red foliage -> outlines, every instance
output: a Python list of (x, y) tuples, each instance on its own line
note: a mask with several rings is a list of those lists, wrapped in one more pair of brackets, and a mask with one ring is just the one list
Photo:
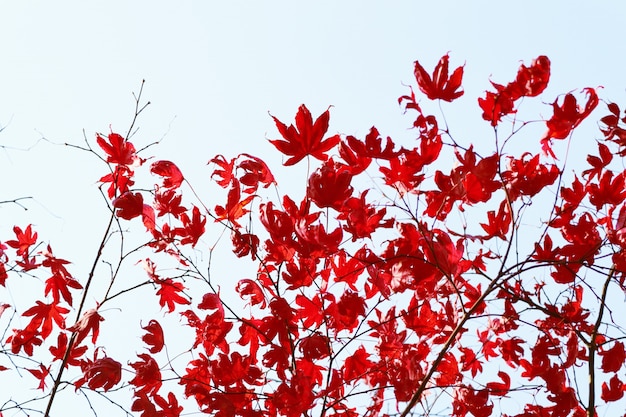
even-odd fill
[[(575, 142), (574, 133), (601, 101), (594, 89), (586, 87), (587, 103), (579, 104), (573, 93), (536, 102), (553, 104), (544, 137), (531, 137), (517, 153), (505, 146), (513, 136), (522, 136), (529, 121), (515, 120), (510, 138), (499, 141), (506, 116), (517, 112), (521, 97), (530, 99), (544, 93), (550, 77), (550, 61), (544, 55), (519, 68), (514, 82), (496, 85), (477, 101), (494, 140), (471, 144), (453, 136), (416, 96), (452, 102), (463, 95), (463, 66), (450, 72), (446, 53), (431, 74), (415, 62), (416, 87), (398, 100), (415, 117), (410, 123), (416, 140), (399, 142), (372, 127), (362, 140), (350, 135), (329, 135), (329, 109), (314, 120), (304, 104), (298, 109), (293, 126), (272, 118), (282, 139), (270, 140), (289, 167), (308, 157), (307, 175), (292, 175), (302, 190), (283, 195), (274, 174), (263, 159), (244, 153), (229, 159), (219, 154), (210, 160), (212, 182), (219, 188), (208, 205), (173, 161), (140, 157), (135, 145), (117, 133), (95, 137), (104, 174), (100, 180), (110, 217), (90, 268), (72, 276), (69, 261), (53, 255), (50, 245), (42, 244), (34, 226), (14, 227), (12, 237), (0, 244), (0, 284), (15, 295), (27, 281), (29, 286), (11, 306), (0, 302), (0, 318), (10, 324), (0, 355), (2, 375), (28, 371), (31, 386), (46, 393), (37, 399), (0, 403), (0, 411), (29, 411), (42, 401), (55, 402), (71, 384), (92, 406), (91, 397), (101, 396), (144, 417), (174, 417), (199, 411), (220, 417), (393, 416), (448, 414), (454, 417), (500, 415), (578, 417), (613, 413), (624, 406), (623, 366), (626, 361), (622, 307), (626, 283), (626, 175), (620, 158), (626, 155), (626, 120), (617, 104), (609, 103), (595, 154), (574, 153), (581, 166), (559, 161), (551, 147), (553, 139)], [(244, 273), (229, 262), (253, 266)], [(137, 321), (122, 314), (139, 310)], [(139, 263), (148, 275), (134, 273)]]

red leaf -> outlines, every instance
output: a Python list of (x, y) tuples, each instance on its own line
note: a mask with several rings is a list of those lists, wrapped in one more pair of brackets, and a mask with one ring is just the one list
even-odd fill
[(327, 110), (313, 122), (311, 114), (304, 104), (300, 106), (296, 115), (296, 126), (291, 125), (288, 127), (273, 116), (272, 117), (278, 129), (284, 140), (269, 140), (280, 152), (291, 157), (284, 162), (285, 166), (293, 165), (302, 160), (305, 156), (310, 155), (320, 160), (327, 160), (326, 152), (338, 144), (340, 139), (338, 135), (322, 140), (328, 128), (329, 118), (329, 111)]
[(584, 108), (578, 105), (576, 98), (570, 93), (566, 94), (562, 104), (559, 105), (557, 100), (552, 104), (553, 108), (553, 116), (545, 123), (548, 129), (541, 140), (542, 148), (546, 154), (554, 156), (550, 146), (551, 139), (565, 139), (570, 133), (575, 128), (594, 110), (598, 103), (598, 96), (593, 88), (586, 88), (582, 90), (587, 94), (587, 101)]
[(173, 163), (169, 161), (165, 160), (161, 160), (153, 163), (150, 170), (152, 173), (163, 177), (163, 187), (168, 189), (173, 188), (179, 188), (182, 183), (184, 178), (181, 172), (177, 166)]
[[(53, 361), (60, 361), (64, 360), (66, 353), (68, 345), (68, 335), (64, 332), (60, 332), (57, 341), (57, 346), (50, 346), (49, 350), (53, 357)], [(65, 364), (66, 369), (68, 365), (75, 366), (79, 366), (82, 361), (78, 359), (88, 350), (87, 346), (80, 346), (79, 347), (77, 343), (73, 343), (71, 351)]]
[(67, 329), (76, 333), (74, 345), (78, 345), (91, 332), (92, 336), (91, 340), (94, 345), (99, 334), (99, 326), (101, 321), (105, 321), (103, 317), (99, 315), (96, 309), (90, 309), (85, 312), (77, 322), (77, 323)]
[(46, 368), (43, 364), (39, 364), (40, 369), (27, 369), (29, 372), (39, 380), (39, 384), (38, 389), (45, 391), (46, 385), (45, 379), (50, 373), (50, 366)]
[(142, 360), (128, 364), (136, 371), (135, 377), (128, 382), (138, 388), (137, 391), (152, 395), (157, 393), (162, 384), (161, 373), (157, 362), (149, 354), (139, 354), (138, 357)]
[(76, 391), (86, 383), (91, 390), (95, 390), (101, 388), (105, 391), (108, 391), (121, 381), (121, 364), (113, 359), (105, 356), (105, 357), (99, 359), (84, 361), (81, 365), (81, 369), (83, 373), (82, 377), (74, 383)]
[(605, 373), (614, 372), (618, 372), (621, 368), (625, 362), (626, 358), (626, 354), (623, 343), (619, 341), (616, 341), (611, 349), (599, 351), (599, 355), (602, 356), (602, 363), (601, 368)]
[(37, 233), (32, 231), (31, 226), (29, 224), (23, 232), (20, 227), (16, 226), (13, 227), (13, 230), (18, 240), (9, 240), (5, 242), (8, 245), (15, 249), (18, 256), (27, 256), (29, 251), (30, 246), (34, 245), (37, 240)]
[(502, 382), (490, 382), (485, 385), (490, 391), (490, 395), (504, 396), (509, 393), (510, 387), (510, 376), (506, 372), (501, 371), (497, 374), (501, 378)]
[(126, 192), (114, 200), (113, 201), (113, 207), (117, 208), (116, 213), (117, 216), (126, 220), (130, 220), (143, 214), (143, 197), (141, 193)]
[(170, 313), (175, 310), (175, 305), (179, 304), (183, 305), (190, 304), (190, 300), (181, 295), (185, 289), (182, 283), (174, 281), (170, 278), (162, 280), (157, 280), (156, 282), (160, 287), (156, 294), (160, 297), (159, 302), (162, 308), (166, 305)]
[(7, 340), (8, 343), (11, 343), (11, 352), (14, 354), (18, 354), (23, 347), (25, 353), (29, 356), (33, 356), (33, 351), (35, 346), (40, 346), (43, 341), (39, 336), (39, 332), (35, 329), (29, 329), (28, 326), (25, 330), (14, 329), (14, 334), (10, 336)]
[(64, 276), (59, 273), (55, 273), (45, 281), (45, 295), (52, 293), (54, 303), (59, 303), (61, 296), (71, 307), (73, 301), (69, 288), (79, 289), (83, 288), (81, 284), (70, 276)]
[(133, 165), (141, 161), (136, 154), (135, 148), (132, 143), (127, 141), (121, 136), (115, 133), (110, 133), (107, 138), (97, 134), (97, 143), (107, 154), (107, 162), (122, 165)]
[(236, 167), (244, 172), (240, 177), (239, 180), (242, 184), (246, 186), (243, 191), (246, 193), (254, 193), (258, 188), (259, 182), (265, 188), (269, 187), (272, 184), (277, 184), (270, 170), (263, 160), (245, 153), (239, 156), (244, 158)]
[(361, 345), (354, 353), (346, 358), (343, 369), (345, 381), (348, 382), (360, 379), (365, 379), (367, 375), (375, 365), (375, 363), (369, 360), (369, 355), (364, 347)]
[(243, 299), (247, 299), (251, 306), (258, 305), (260, 304), (261, 308), (266, 308), (266, 301), (262, 291), (259, 285), (255, 282), (249, 279), (241, 279), (236, 286), (236, 290)]
[(441, 99), (450, 102), (463, 95), (464, 91), (461, 88), (463, 73), (463, 67), (457, 67), (450, 77), (448, 73), (448, 67), (449, 57), (447, 53), (439, 61), (435, 68), (431, 77), (417, 60), (415, 63), (415, 68), (414, 72), (419, 89), (431, 100)]
[(346, 165), (335, 163), (332, 158), (323, 163), (321, 167), (311, 174), (308, 181), (307, 194), (316, 205), (321, 208), (329, 207), (340, 211), (344, 203), (352, 194), (353, 188), (350, 184), (352, 177), (351, 170)]
[(36, 301), (37, 305), (32, 307), (22, 314), (27, 317), (31, 316), (33, 317), (27, 326), (25, 330), (37, 331), (41, 325), (40, 335), (44, 340), (52, 333), (53, 323), (63, 330), (65, 327), (65, 316), (70, 310), (60, 306), (56, 303), (46, 304), (40, 301)]
[(623, 383), (618, 377), (617, 375), (613, 375), (613, 377), (609, 380), (609, 384), (603, 382), (602, 386), (602, 390), (601, 397), (603, 401), (610, 402), (616, 401), (620, 399), (624, 396), (624, 392), (626, 388)]
[(141, 338), (145, 343), (150, 346), (149, 351), (154, 354), (159, 352), (163, 349), (164, 345), (164, 337), (163, 330), (161, 326), (158, 321), (153, 319), (149, 321), (148, 325), (141, 328), (146, 330), (146, 334)]
[(220, 205), (215, 206), (215, 215), (217, 216), (216, 221), (221, 221), (226, 220), (233, 224), (234, 226), (239, 227), (238, 220), (250, 211), (247, 207), (252, 201), (254, 199), (254, 195), (248, 195), (245, 199), (241, 200), (240, 184), (238, 180), (234, 180), (228, 193), (226, 205), (224, 207)]
[(206, 218), (202, 215), (197, 207), (193, 205), (191, 220), (185, 212), (180, 217), (183, 224), (183, 228), (177, 228), (176, 231), (181, 237), (182, 235), (181, 244), (191, 244), (193, 248), (205, 231)]

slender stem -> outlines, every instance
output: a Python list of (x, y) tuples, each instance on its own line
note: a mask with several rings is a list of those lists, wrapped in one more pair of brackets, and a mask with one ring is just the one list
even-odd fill
[[(80, 304), (77, 311), (76, 321), (79, 320), (87, 297), (88, 291), (94, 276), (97, 265), (100, 259), (115, 217), (113, 212), (112, 212), (105, 232), (100, 244), (85, 285)], [(44, 415), (44, 417), (49, 417), (50, 411), (60, 384), (63, 373), (69, 359), (70, 355), (76, 337), (76, 333), (74, 330), (70, 338), (60, 367), (53, 385)]]
[(613, 277), (615, 272), (615, 266), (613, 266), (609, 272), (603, 286), (600, 302), (600, 308), (591, 337), (588, 343), (589, 355), (588, 367), (589, 377), (588, 395), (589, 399), (587, 410), (587, 417), (595, 417), (595, 356), (598, 346), (596, 342), (596, 339), (599, 333), (599, 329), (601, 325), (606, 303), (606, 296), (607, 298), (609, 284)]

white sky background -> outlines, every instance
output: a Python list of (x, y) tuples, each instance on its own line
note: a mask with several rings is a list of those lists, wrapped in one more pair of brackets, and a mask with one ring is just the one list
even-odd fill
[[(279, 174), (281, 157), (265, 139), (279, 137), (268, 112), (290, 124), (299, 105), (305, 103), (316, 117), (332, 104), (330, 133), (352, 134), (362, 138), (372, 125), (402, 143), (410, 137), (411, 117), (404, 117), (396, 99), (414, 85), (413, 63), (417, 58), (429, 72), (443, 54), (450, 51), (452, 68), (465, 63), (465, 96), (444, 108), (454, 132), (469, 143), (493, 136), (487, 122), (482, 121), (476, 100), (489, 86), (489, 78), (504, 84), (513, 80), (520, 64), (543, 54), (552, 60), (552, 79), (543, 97), (550, 102), (558, 95), (578, 88), (604, 86), (600, 96), (626, 104), (626, 48), (624, 44), (626, 5), (623, 1), (387, 1), (269, 1), (175, 1), (108, 1), (3, 1), (0, 5), (0, 126), (6, 129), (0, 133), (0, 200), (32, 195), (26, 212), (14, 206), (0, 206), (0, 240), (9, 240), (12, 226), (33, 223), (41, 238), (50, 241), (57, 255), (72, 260), (75, 270), (86, 271), (90, 264), (81, 265), (82, 247), (95, 245), (102, 231), (103, 206), (95, 184), (105, 168), (86, 154), (40, 141), (82, 143), (83, 128), (92, 144), (95, 132), (126, 132), (134, 110), (132, 92), (136, 92), (145, 78), (144, 98), (152, 103), (138, 119), (139, 133), (132, 139), (138, 148), (162, 137), (162, 143), (148, 153), (176, 162), (197, 190), (208, 184), (209, 170), (205, 163), (219, 152), (230, 158), (243, 151), (261, 157)], [(591, 137), (578, 137), (591, 142), (599, 134), (593, 123), (587, 123)], [(547, 118), (552, 114), (548, 105), (537, 107)], [(0, 378), (0, 404), (7, 388)], [(11, 296), (0, 287), (0, 303)], [(209, 208), (222, 201), (205, 200)], [(529, 144), (538, 150), (538, 140)]]

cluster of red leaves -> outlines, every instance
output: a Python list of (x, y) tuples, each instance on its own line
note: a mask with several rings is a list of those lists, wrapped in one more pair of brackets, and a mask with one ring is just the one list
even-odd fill
[[(131, 410), (144, 417), (179, 417), (189, 402), (167, 389), (172, 379), (201, 412), (222, 417), (293, 417), (318, 413), (349, 417), (389, 415), (391, 400), (399, 416), (418, 411), (431, 415), (442, 397), (452, 417), (485, 417), (504, 412), (515, 395), (516, 417), (564, 417), (593, 415), (597, 406), (622, 400), (625, 391), (623, 369), (626, 356), (619, 319), (607, 316), (610, 289), (625, 291), (626, 253), (626, 174), (613, 159), (626, 153), (625, 120), (616, 104), (608, 104), (610, 114), (601, 119), (604, 139), (598, 143), (598, 154), (586, 157), (589, 167), (567, 184), (563, 167), (544, 161), (552, 139), (567, 139), (599, 102), (595, 91), (587, 87), (588, 102), (581, 108), (572, 94), (552, 104), (554, 115), (546, 122), (547, 133), (519, 155), (505, 154), (500, 146), (482, 156), (473, 145), (463, 146), (439, 128), (437, 118), (425, 112), (412, 90), (398, 101), (414, 114), (414, 141), (401, 145), (372, 127), (364, 138), (328, 134), (330, 113), (328, 109), (315, 119), (303, 104), (289, 126), (272, 116), (281, 138), (269, 142), (286, 157), (284, 166), (293, 166), (311, 155), (315, 159), (300, 198), (285, 195), (277, 201), (265, 194), (277, 182), (265, 161), (245, 153), (231, 159), (219, 155), (210, 160), (213, 181), (224, 190), (225, 201), (210, 208), (183, 203), (184, 175), (172, 161), (156, 160), (148, 170), (160, 179), (151, 192), (135, 186), (134, 174), (146, 161), (138, 156), (132, 143), (116, 134), (96, 137), (111, 173), (102, 177), (114, 216), (121, 222), (141, 218), (148, 240), (142, 248), (151, 254), (139, 260), (149, 278), (136, 287), (151, 286), (164, 315), (178, 314), (192, 338), (180, 341), (190, 356), (181, 370), (166, 354), (166, 337), (179, 339), (180, 329), (164, 329), (156, 318), (143, 327), (145, 350), (127, 359), (129, 378), (124, 380), (121, 363), (97, 345), (104, 314), (98, 304), (82, 313), (74, 325), (66, 326), (76, 293), (84, 289), (49, 248), (36, 253), (37, 235), (31, 228), (14, 228), (15, 238), (0, 244), (0, 284), (5, 286), (11, 273), (49, 272), (42, 298), (20, 313), (26, 323), (7, 338), (12, 354), (32, 356), (47, 347), (53, 359), (27, 369), (45, 392), (61, 369), (71, 369), (79, 375), (70, 382), (78, 390), (110, 391), (127, 384), (132, 387)], [(231, 287), (247, 306), (239, 308), (219, 292), (228, 284), (216, 288), (189, 254), (202, 252), (207, 216), (228, 230), (234, 255), (257, 265), (253, 276), (235, 281)], [(478, 100), (485, 120), (496, 128), (522, 97), (536, 97), (545, 90), (550, 76), (550, 60), (541, 55), (528, 66), (522, 65), (514, 81), (503, 86), (492, 82), (495, 91)], [(448, 55), (443, 56), (431, 75), (416, 61), (415, 74), (418, 88), (428, 99), (452, 102), (462, 95), (463, 66), (448, 74)], [(552, 198), (546, 219), (528, 229), (524, 214), (532, 202), (547, 195)], [(581, 395), (578, 366), (596, 362), (591, 372), (601, 398), (595, 399), (595, 385)], [(176, 277), (156, 269), (156, 256), (171, 255), (177, 263)], [(532, 243), (520, 242), (528, 230), (536, 234)], [(200, 289), (200, 303), (189, 295)], [(454, 164), (434, 166), (449, 157)], [(195, 287), (185, 277), (201, 278)]]
[(479, 105), (483, 111), (483, 119), (490, 122), (493, 127), (497, 126), (503, 117), (516, 112), (515, 107), (515, 102), (522, 97), (536, 97), (544, 91), (548, 84), (550, 76), (550, 60), (545, 56), (540, 56), (533, 61), (529, 67), (522, 64), (515, 80), (505, 86), (497, 83), (491, 82), (496, 91), (492, 92), (488, 91), (484, 98), (478, 98)]

